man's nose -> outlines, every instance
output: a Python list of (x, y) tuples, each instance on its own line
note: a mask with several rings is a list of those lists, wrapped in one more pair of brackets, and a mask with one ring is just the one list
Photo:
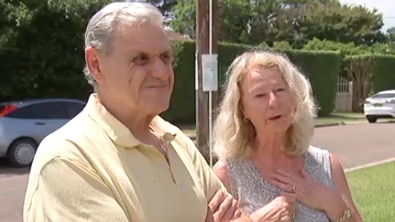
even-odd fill
[(151, 70), (151, 75), (156, 78), (163, 79), (168, 79), (170, 74), (169, 65), (164, 62), (159, 58), (155, 58), (152, 62), (152, 66), (150, 72)]

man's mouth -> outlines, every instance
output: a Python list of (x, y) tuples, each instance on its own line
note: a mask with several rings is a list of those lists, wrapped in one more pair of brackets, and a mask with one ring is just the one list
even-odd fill
[(148, 88), (152, 88), (150, 89), (158, 88), (162, 88), (167, 87), (167, 84), (162, 84), (158, 85), (152, 85), (146, 87)]

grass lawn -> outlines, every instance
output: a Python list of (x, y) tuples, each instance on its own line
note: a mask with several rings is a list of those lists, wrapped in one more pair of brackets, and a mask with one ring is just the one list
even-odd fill
[(367, 168), (346, 173), (346, 174), (354, 200), (365, 222), (391, 222), (395, 221), (395, 161), (381, 165)]
[(363, 113), (334, 113), (329, 116), (325, 117), (319, 117), (316, 119), (315, 120), (315, 125), (332, 124), (340, 123), (345, 122), (360, 121), (364, 121), (365, 119)]

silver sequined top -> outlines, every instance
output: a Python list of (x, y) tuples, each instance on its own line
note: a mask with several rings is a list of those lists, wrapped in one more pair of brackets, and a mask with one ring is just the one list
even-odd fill
[[(231, 187), (231, 191), (234, 197), (239, 200), (240, 207), (247, 213), (250, 214), (262, 207), (279, 195), (279, 191), (277, 187), (268, 183), (263, 179), (252, 161), (248, 159), (238, 160), (226, 161), (228, 166), (228, 174), (230, 178)], [(304, 168), (309, 175), (331, 189), (333, 189), (333, 185), (331, 171), (330, 155), (328, 151), (310, 146), (308, 150), (304, 155)], [(296, 218), (292, 221), (299, 222), (328, 222), (330, 221), (324, 212), (313, 209), (297, 201), (296, 206)]]

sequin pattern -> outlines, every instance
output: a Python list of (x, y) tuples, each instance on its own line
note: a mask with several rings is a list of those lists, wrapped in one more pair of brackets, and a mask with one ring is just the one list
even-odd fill
[[(263, 179), (252, 161), (250, 159), (226, 161), (231, 184), (232, 194), (239, 200), (240, 206), (246, 213), (250, 214), (262, 207), (278, 196), (279, 196), (279, 189), (273, 185), (269, 184)], [(304, 168), (309, 175), (331, 189), (333, 189), (333, 185), (331, 173), (330, 155), (328, 151), (318, 148), (310, 146), (308, 150), (304, 155)], [(304, 204), (297, 202), (296, 205), (296, 218), (292, 221), (299, 222), (328, 222), (330, 221), (324, 212), (313, 209)]]

